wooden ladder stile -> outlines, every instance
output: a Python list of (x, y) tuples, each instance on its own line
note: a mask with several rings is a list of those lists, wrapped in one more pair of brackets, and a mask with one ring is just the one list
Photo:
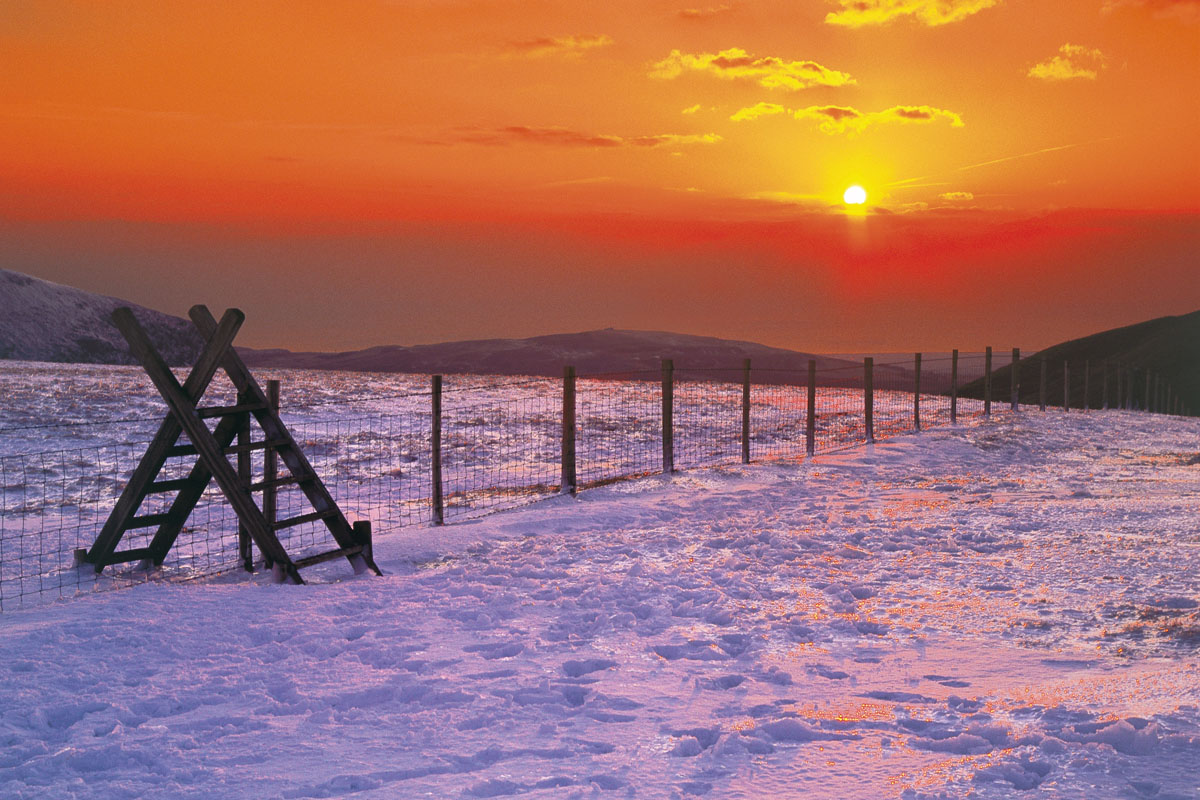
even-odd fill
[[(382, 573), (372, 559), (368, 524), (352, 527), (231, 344), (245, 317), (238, 310), (230, 308), (218, 323), (204, 306), (195, 306), (189, 313), (206, 342), (192, 371), (181, 386), (128, 307), (115, 310), (112, 318), (170, 409), (123, 491), (90, 550), (77, 552), (78, 561), (90, 563), (97, 572), (111, 564), (139, 560), (161, 566), (207, 486), (214, 481), (238, 517), (240, 534), (252, 541), (281, 578), (303, 584), (297, 568), (345, 556), (357, 572)], [(334, 551), (291, 560), (275, 531), (316, 520), (325, 523), (338, 546)], [(268, 522), (252, 493), (287, 485), (298, 485), (313, 508), (313, 512), (277, 522)], [(291, 473), (252, 483), (248, 477), (246, 454), (260, 450), (277, 452)], [(238, 389), (238, 402), (231, 406), (201, 406), (197, 405), (220, 367)], [(197, 457), (186, 478), (157, 479), (169, 458)], [(116, 550), (126, 531), (152, 527), (157, 529), (147, 547)], [(172, 492), (176, 495), (165, 512), (137, 514), (147, 496)], [(256, 420), (264, 438), (254, 441), (248, 436), (250, 419)], [(243, 460), (236, 471), (226, 456), (235, 454)], [(203, 420), (218, 419), (212, 431)], [(179, 444), (180, 436), (186, 436), (188, 444)]]

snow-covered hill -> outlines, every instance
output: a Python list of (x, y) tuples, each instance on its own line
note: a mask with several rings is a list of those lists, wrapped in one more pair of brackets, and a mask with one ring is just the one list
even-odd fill
[(14, 271), (0, 269), (0, 358), (31, 361), (126, 364), (135, 363), (122, 336), (109, 320), (112, 310), (120, 306), (130, 306), (167, 361), (174, 365), (189, 364), (194, 361), (202, 343), (190, 322), (116, 298), (97, 294), (43, 280)]
[(749, 798), (865, 800), (1195, 798), (1200, 760), (1200, 549), (1195, 546), (1200, 483), (1195, 451), (1200, 421), (1121, 412), (1001, 414), (993, 423), (943, 429), (793, 464), (755, 465), (661, 476), (552, 499), (522, 511), (439, 528), (413, 526), (377, 537), (374, 553), (386, 576), (353, 579), (343, 561), (312, 568), (307, 586), (271, 586), (266, 575), (180, 585), (161, 582), (16, 612), (0, 628), (0, 797), (19, 799), (350, 798)]

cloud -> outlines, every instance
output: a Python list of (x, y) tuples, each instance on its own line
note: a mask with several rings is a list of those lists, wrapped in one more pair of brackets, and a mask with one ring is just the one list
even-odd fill
[(551, 56), (578, 58), (588, 50), (610, 45), (614, 42), (611, 37), (601, 34), (592, 35), (571, 35), (555, 37), (539, 37), (533, 39), (508, 43), (506, 49), (510, 54), (530, 58), (541, 58)]
[(973, 201), (974, 197), (973, 193), (965, 191), (954, 191), (950, 192), (946, 192), (939, 195), (939, 199), (950, 202), (960, 202)]
[(1028, 71), (1028, 77), (1051, 81), (1060, 81), (1076, 79), (1096, 80), (1099, 70), (1106, 68), (1105, 57), (1099, 49), (1089, 48), (1065, 43), (1059, 50), (1058, 54), (1047, 60), (1037, 64)]
[(689, 71), (704, 73), (728, 80), (753, 80), (765, 88), (799, 90), (815, 86), (837, 87), (856, 83), (849, 74), (827, 68), (812, 61), (786, 61), (774, 56), (754, 57), (741, 48), (732, 48), (715, 53), (686, 54), (674, 49), (667, 58), (652, 65), (650, 76), (666, 80), (673, 79)]
[(703, 8), (688, 8), (682, 9), (678, 12), (678, 16), (683, 19), (690, 20), (705, 20), (734, 11), (733, 5), (720, 5), (720, 6)]
[(1123, 7), (1143, 8), (1149, 10), (1153, 16), (1161, 18), (1174, 18), (1186, 23), (1200, 24), (1200, 0), (1106, 0), (1102, 9), (1106, 12), (1111, 12)]
[(755, 106), (743, 108), (733, 114), (730, 118), (733, 121), (740, 121), (753, 120), (763, 116), (769, 116), (790, 113), (788, 109), (781, 105), (772, 103), (762, 102), (758, 102)]
[(627, 137), (605, 134), (593, 134), (560, 127), (511, 126), (494, 130), (466, 131), (459, 134), (458, 141), (474, 144), (501, 146), (513, 144), (528, 144), (569, 147), (603, 148), (680, 146), (696, 144), (713, 144), (723, 141), (723, 137), (715, 133), (697, 134), (661, 134)]
[(830, 12), (825, 17), (826, 23), (854, 28), (885, 24), (898, 17), (909, 16), (928, 26), (937, 26), (959, 21), (981, 11), (999, 4), (1000, 0), (832, 0), (842, 7), (840, 11)]
[(895, 106), (879, 112), (862, 112), (851, 107), (833, 106), (812, 106), (800, 109), (789, 109), (776, 104), (760, 103), (754, 106), (741, 109), (729, 118), (733, 121), (746, 121), (765, 116), (787, 114), (798, 120), (816, 121), (821, 132), (831, 135), (847, 133), (859, 133), (873, 125), (889, 123), (929, 123), (947, 119), (952, 127), (964, 127), (963, 121), (957, 113), (925, 105), (917, 106)]
[(681, 113), (687, 115), (696, 114), (701, 108), (701, 104), (697, 104), (681, 110)]

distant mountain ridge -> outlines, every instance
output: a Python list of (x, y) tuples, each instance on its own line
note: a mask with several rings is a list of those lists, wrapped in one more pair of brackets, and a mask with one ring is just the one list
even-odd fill
[[(1183, 315), (1163, 317), (1101, 332), (1055, 345), (1022, 360), (1018, 373), (1021, 403), (1031, 404), (1039, 401), (1042, 360), (1047, 364), (1046, 392), (1049, 405), (1061, 405), (1063, 396), (1063, 362), (1070, 363), (1071, 407), (1079, 407), (1083, 404), (1084, 370), (1086, 365), (1090, 374), (1087, 384), (1089, 408), (1100, 408), (1103, 403), (1103, 372), (1105, 363), (1109, 365), (1109, 404), (1115, 404), (1117, 365), (1134, 368), (1134, 399), (1138, 408), (1145, 405), (1146, 371), (1162, 378), (1176, 393), (1193, 414), (1200, 412), (1200, 310)], [(993, 373), (993, 401), (1008, 401), (1011, 396), (1012, 368), (1004, 367)], [(983, 397), (982, 379), (963, 386), (961, 392), (964, 396)]]
[(238, 349), (249, 366), (264, 367), (419, 373), (481, 373), (492, 374), (561, 375), (564, 365), (574, 366), (580, 375), (629, 374), (660, 370), (663, 359), (672, 359), (681, 376), (688, 370), (720, 370), (720, 377), (730, 377), (748, 357), (756, 371), (775, 370), (788, 373), (792, 381), (806, 370), (808, 359), (817, 359), (819, 371), (853, 367), (856, 363), (749, 342), (657, 331), (606, 329), (576, 333), (556, 334), (520, 339), (489, 339), (414, 346), (382, 346), (340, 353), (299, 352), (242, 348)]
[(123, 337), (110, 321), (112, 311), (119, 306), (130, 306), (164, 358), (172, 365), (192, 364), (204, 343), (189, 321), (118, 299), (54, 283), (6, 269), (0, 269), (0, 359), (73, 363), (136, 364)]

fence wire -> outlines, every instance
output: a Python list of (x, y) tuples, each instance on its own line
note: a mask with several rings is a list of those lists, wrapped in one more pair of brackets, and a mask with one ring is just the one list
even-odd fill
[[(82, 368), (79, 387), (64, 387), (57, 369), (22, 367), (0, 413), (0, 611), (157, 578), (190, 579), (240, 568), (237, 518), (214, 484), (205, 491), (161, 568), (150, 573), (131, 563), (108, 566), (99, 576), (74, 565), (74, 551), (91, 546), (160, 422), (163, 410), (143, 374), (131, 368)], [(281, 417), (349, 520), (370, 519), (376, 534), (435, 521), (432, 396), (428, 376), (272, 371), (284, 385)], [(561, 491), (564, 384), (557, 379), (450, 376), (441, 393), (441, 487), (446, 521), (507, 508)], [(575, 391), (577, 487), (586, 488), (663, 471), (663, 371), (579, 376)], [(984, 417), (988, 392), (985, 353), (922, 358), (918, 382), (915, 358), (875, 359), (872, 372), (874, 437), (878, 439), (951, 423), (951, 408), (961, 424)], [(1116, 364), (1065, 365), (1022, 359), (1018, 370), (992, 369), (990, 413), (1008, 411), (1016, 379), (1023, 409), (1037, 407), (1044, 395), (1048, 408), (1115, 408), (1171, 410), (1168, 390), (1138, 368)], [(674, 466), (683, 469), (741, 462), (743, 455), (743, 369), (674, 369), (671, 373)], [(809, 374), (805, 364), (794, 369), (753, 369), (749, 391), (749, 458), (754, 461), (803, 459), (809, 443)], [(864, 366), (820, 363), (813, 388), (812, 447), (818, 453), (855, 445), (867, 440)], [(293, 559), (337, 547), (324, 524), (310, 521), (277, 531), (282, 545)], [(277, 490), (273, 519), (289, 519), (312, 511), (304, 492), (293, 486)], [(204, 405), (234, 404), (233, 388), (218, 379), (205, 395)], [(160, 479), (186, 478), (195, 456), (169, 459)], [(127, 531), (120, 549), (147, 547), (155, 528)], [(174, 494), (148, 496), (139, 514), (165, 513)], [(248, 460), (250, 482), (268, 478), (265, 455), (257, 451)], [(45, 450), (47, 440), (66, 446)], [(101, 419), (85, 419), (90, 407)]]

